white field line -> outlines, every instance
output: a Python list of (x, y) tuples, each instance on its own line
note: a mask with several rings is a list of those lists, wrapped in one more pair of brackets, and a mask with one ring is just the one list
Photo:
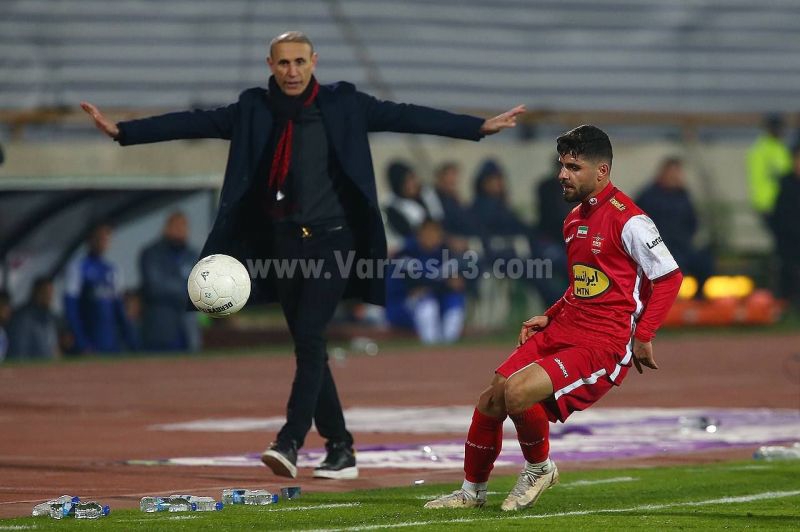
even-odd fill
[[(613, 477), (615, 478), (592, 480), (582, 480), (557, 484), (558, 488), (565, 488), (569, 489), (577, 487), (591, 486), (601, 484), (637, 481), (639, 478), (629, 477)], [(440, 495), (419, 495), (414, 498), (421, 500), (431, 500), (438, 497)], [(487, 491), (487, 495), (506, 495), (506, 492), (492, 491)]]
[[(277, 507), (273, 508), (271, 504), (261, 507), (256, 506), (253, 508), (262, 508), (266, 510), (270, 513), (288, 511), (302, 511), (326, 509), (352, 507), (361, 506), (359, 502), (352, 503), (335, 503), (314, 505), (296, 506)], [(144, 518), (120, 520), (114, 522), (155, 522), (160, 515), (159, 513), (152, 513), (150, 518)], [(187, 515), (183, 516), (173, 516), (165, 518), (171, 520), (181, 520), (196, 519), (200, 517), (196, 515)]]
[(791, 497), (800, 495), (800, 490), (790, 491), (764, 492), (751, 495), (719, 498), (700, 501), (691, 501), (657, 504), (650, 504), (623, 508), (590, 510), (563, 512), (544, 514), (534, 514), (514, 515), (507, 517), (477, 518), (459, 518), (455, 519), (422, 521), (329, 529), (318, 529), (313, 532), (358, 532), (362, 531), (442, 524), (450, 524), (484, 522), (492, 522), (496, 523), (504, 521), (578, 516), (613, 513), (621, 513), (660, 510), (670, 508), (742, 503), (757, 501)]
[(278, 507), (272, 508), (270, 504), (266, 508), (269, 513), (288, 511), (300, 511), (324, 509), (338, 508), (353, 507), (360, 506), (360, 502), (356, 502), (352, 503), (336, 503), (301, 506), (292, 506)]
[(8, 531), (29, 530), (33, 530), (37, 528), (35, 525), (0, 525), (0, 531)]
[(640, 480), (637, 478), (627, 476), (625, 477), (617, 477), (605, 479), (591, 480), (581, 480), (565, 483), (558, 484), (557, 486), (564, 488), (570, 488), (589, 486), (612, 483), (630, 482)]

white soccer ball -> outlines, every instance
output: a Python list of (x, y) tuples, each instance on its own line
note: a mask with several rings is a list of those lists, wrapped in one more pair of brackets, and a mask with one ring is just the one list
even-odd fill
[(236, 259), (230, 256), (222, 254), (214, 254), (200, 260), (193, 268), (188, 279), (188, 289), (189, 297), (196, 309), (208, 314), (212, 317), (223, 317), (234, 313), (240, 310), (248, 300), (251, 289), (250, 277), (246, 268)]

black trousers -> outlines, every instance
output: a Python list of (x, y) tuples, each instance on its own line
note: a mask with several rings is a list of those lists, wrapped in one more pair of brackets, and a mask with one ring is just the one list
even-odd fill
[[(352, 435), (347, 431), (340, 401), (328, 361), (326, 330), (346, 287), (347, 279), (339, 270), (334, 253), (339, 250), (342, 262), (354, 248), (354, 237), (346, 224), (328, 224), (309, 228), (310, 232), (295, 224), (278, 224), (275, 229), (273, 244), (275, 258), (295, 261), (296, 269), (292, 275), (276, 275), (276, 290), (295, 346), (296, 370), (286, 413), (287, 420), (277, 436), (279, 442), (294, 441), (300, 449), (313, 421), (320, 435), (331, 442), (343, 442), (349, 446), (353, 443)], [(312, 267), (315, 261), (323, 266), (319, 275), (303, 273), (301, 261)]]

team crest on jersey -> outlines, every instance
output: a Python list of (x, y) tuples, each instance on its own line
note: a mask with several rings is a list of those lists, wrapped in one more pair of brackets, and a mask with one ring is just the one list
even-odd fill
[(589, 230), (588, 226), (582, 225), (577, 228), (576, 238), (585, 238), (588, 236), (588, 232)]
[(604, 239), (600, 234), (596, 234), (596, 235), (592, 237), (592, 247), (591, 251), (595, 254), (601, 253), (602, 243)]
[(616, 208), (620, 211), (625, 211), (626, 209), (626, 205), (621, 202), (614, 197), (610, 198), (610, 203)]
[(590, 299), (601, 295), (607, 291), (610, 287), (611, 283), (607, 275), (600, 270), (592, 266), (585, 264), (573, 264), (573, 294), (577, 297), (583, 299)]

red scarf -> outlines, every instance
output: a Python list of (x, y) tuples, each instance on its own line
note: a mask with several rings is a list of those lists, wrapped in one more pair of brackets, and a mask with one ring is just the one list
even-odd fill
[(283, 188), (289, 171), (292, 153), (292, 144), (294, 123), (299, 117), (303, 109), (312, 105), (319, 91), (319, 84), (313, 76), (303, 93), (295, 97), (284, 95), (272, 76), (269, 81), (271, 107), (275, 120), (274, 130), (278, 140), (273, 145), (275, 146), (269, 173), (268, 187), (271, 200), (276, 199), (280, 201), (283, 197), (277, 198), (277, 194), (284, 194)]

